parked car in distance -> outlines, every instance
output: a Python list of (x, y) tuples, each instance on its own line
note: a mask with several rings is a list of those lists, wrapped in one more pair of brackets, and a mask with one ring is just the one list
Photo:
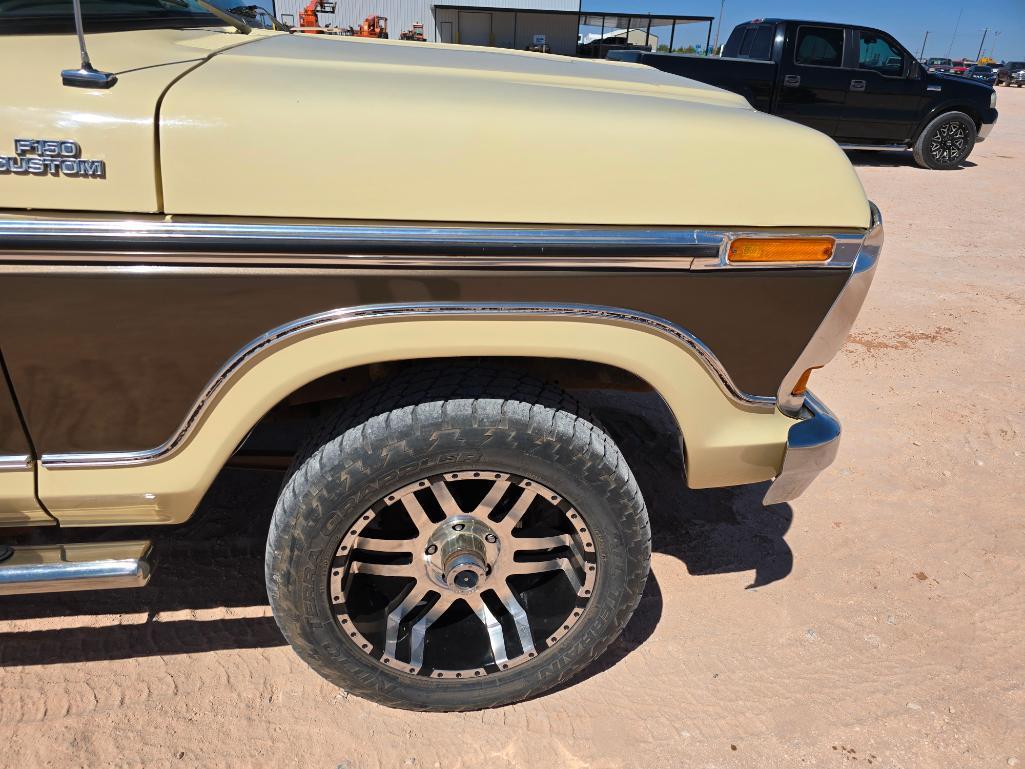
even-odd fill
[(1019, 72), (1025, 71), (1025, 61), (1010, 61), (996, 67), (997, 75), (997, 85), (1003, 85), (1007, 86), (1014, 85), (1020, 85), (1020, 81), (1017, 83), (1014, 82), (1014, 75)]
[(974, 65), (973, 61), (963, 60), (955, 60), (951, 66), (950, 73), (962, 77), (970, 66)]
[(993, 86), (997, 85), (997, 70), (990, 66), (984, 65), (974, 65), (966, 70), (964, 77)]
[(901, 44), (881, 30), (850, 25), (780, 19), (760, 19), (736, 26), (725, 45), (722, 58), (632, 51), (611, 53), (610, 58), (641, 63), (742, 94), (755, 108), (822, 130), (847, 149), (908, 149), (921, 166), (938, 170), (958, 167), (968, 156), (976, 142), (985, 139), (997, 119), (995, 89), (985, 84), (926, 70)]
[[(642, 488), (618, 446), (616, 434), (655, 428), (601, 420), (587, 404), (595, 390), (650, 393), (678, 429), (680, 483), (697, 489), (763, 483), (765, 505), (799, 496), (836, 455), (841, 425), (807, 387), (809, 376), (840, 351), (876, 272), (883, 236), (881, 220), (844, 153), (825, 135), (757, 111), (735, 94), (644, 67), (513, 51), (259, 30), (192, 0), (91, 0), (84, 4), (88, 56), (82, 55), (71, 3), (0, 0), (0, 70), (11, 72), (0, 108), (0, 525), (17, 528), (0, 538), (0, 595), (145, 586), (152, 540), (137, 527), (186, 523), (221, 470), (259, 457), (281, 470), (282, 489), (270, 518), (263, 571), (273, 616), (298, 655), (337, 687), (390, 706), (422, 710), (476, 710), (533, 697), (571, 680), (620, 634), (641, 598), (649, 573), (652, 534)], [(617, 161), (638, 169), (657, 157), (643, 184), (565, 185), (607, 151), (615, 137)], [(348, 185), (301, 140), (310, 126), (362, 151), (347, 159)], [(528, 161), (557, 183), (538, 184), (537, 175), (495, 173), (510, 157)], [(404, 147), (429, 146), (412, 175)]]
[(933, 57), (925, 60), (923, 63), (929, 72), (949, 72), (953, 65), (953, 61), (949, 58)]
[(279, 21), (271, 14), (259, 5), (241, 5), (228, 8), (227, 12), (236, 16), (253, 28), (289, 32), (290, 28)]

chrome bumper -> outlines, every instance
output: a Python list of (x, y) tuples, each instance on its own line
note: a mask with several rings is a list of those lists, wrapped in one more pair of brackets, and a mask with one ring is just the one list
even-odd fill
[(989, 123), (983, 123), (980, 128), (977, 134), (977, 141), (982, 141), (986, 139), (991, 132), (994, 126), (996, 121)]
[(797, 423), (790, 427), (781, 470), (768, 489), (763, 501), (765, 505), (777, 504), (795, 499), (803, 493), (821, 472), (833, 462), (837, 453), (841, 432), (841, 425), (831, 411), (809, 391), (805, 397), (804, 404)]

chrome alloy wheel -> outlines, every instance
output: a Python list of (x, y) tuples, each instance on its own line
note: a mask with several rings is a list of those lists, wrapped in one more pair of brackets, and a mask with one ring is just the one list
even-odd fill
[(968, 127), (961, 119), (952, 119), (939, 125), (930, 137), (929, 142), (929, 152), (936, 161), (945, 164), (954, 163), (964, 158), (970, 149)]
[(492, 470), (471, 470), (427, 477), (391, 493), (368, 508), (341, 540), (331, 565), (328, 596), (342, 632), (369, 656), (408, 675), (438, 678), (473, 678), (499, 672), (532, 660), (559, 642), (586, 611), (598, 575), (596, 547), (583, 516), (556, 492), (531, 479)]

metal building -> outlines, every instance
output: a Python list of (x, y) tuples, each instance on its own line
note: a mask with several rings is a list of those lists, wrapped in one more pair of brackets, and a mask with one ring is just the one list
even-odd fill
[[(398, 38), (401, 31), (411, 29), (414, 23), (423, 23), (426, 40), (523, 49), (531, 45), (534, 35), (543, 33), (553, 53), (575, 54), (578, 31), (579, 0), (486, 0), (488, 7), (480, 7), (480, 0), (443, 0), (443, 5), (431, 0), (337, 0), (334, 13), (322, 13), (318, 15), (321, 26), (343, 27), (356, 26), (367, 16), (376, 14), (388, 18), (389, 37)], [(275, 0), (272, 12), (280, 20), (290, 25), (299, 23), (300, 13), (309, 0)], [(540, 16), (530, 11), (563, 11), (559, 15), (545, 14)]]
[[(654, 27), (671, 25), (670, 44), (677, 25), (699, 23), (706, 26), (710, 38), (712, 16), (654, 16), (650, 14), (629, 15), (580, 10), (580, 0), (414, 0), (333, 0), (334, 11), (318, 13), (319, 26), (329, 28), (357, 27), (367, 16), (376, 15), (387, 17), (389, 36), (394, 39), (417, 23), (422, 23), (427, 41), (496, 47), (523, 50), (539, 45), (552, 54), (577, 55), (581, 28), (592, 28), (592, 37), (611, 42), (617, 33), (625, 39), (621, 42), (657, 47), (660, 38), (651, 32)], [(269, 11), (286, 25), (297, 26), (303, 9), (310, 0), (265, 0)]]

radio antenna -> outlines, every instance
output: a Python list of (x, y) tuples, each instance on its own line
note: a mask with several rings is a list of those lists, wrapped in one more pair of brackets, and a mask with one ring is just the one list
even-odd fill
[(79, 69), (68, 69), (61, 72), (62, 81), (65, 86), (83, 88), (109, 89), (117, 83), (117, 77), (112, 73), (99, 71), (93, 68), (87, 50), (85, 39), (81, 7), (81, 0), (73, 0), (73, 7), (75, 24), (80, 50), (81, 64)]

